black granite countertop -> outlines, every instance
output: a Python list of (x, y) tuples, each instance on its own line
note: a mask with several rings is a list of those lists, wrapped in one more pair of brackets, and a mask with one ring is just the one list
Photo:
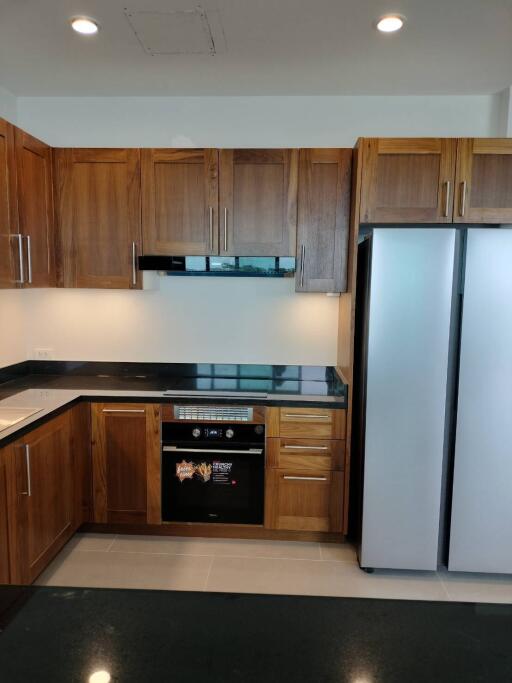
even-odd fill
[[(41, 409), (32, 419), (0, 432), (0, 446), (5, 445), (29, 426), (33, 427), (55, 412), (79, 400), (98, 401), (120, 401), (169, 402), (179, 400), (180, 403), (249, 404), (273, 406), (290, 406), (344, 408), (347, 404), (348, 389), (334, 368), (322, 366), (296, 366), (204, 364), (121, 363), (101, 362), (29, 361), (0, 370), (0, 407), (19, 405)], [(187, 392), (215, 392), (215, 395), (194, 395)], [(179, 397), (163, 395), (168, 390), (179, 393)]]
[(176, 683), (481, 683), (512, 681), (512, 605), (499, 605), (382, 600), (372, 599), (275, 596), (135, 590), (0, 587), (0, 681), (7, 683), (87, 683), (94, 672), (107, 671), (113, 683), (169, 682)]

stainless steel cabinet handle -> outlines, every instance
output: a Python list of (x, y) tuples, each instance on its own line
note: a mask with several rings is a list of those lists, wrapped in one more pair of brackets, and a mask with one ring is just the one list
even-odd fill
[(32, 284), (32, 268), (31, 245), (31, 240), (30, 235), (26, 235), (27, 247), (27, 265), (28, 273), (27, 280), (28, 284)]
[(136, 263), (137, 247), (136, 242), (132, 242), (132, 283), (134, 286), (137, 285), (137, 272)]
[(283, 478), (285, 480), (293, 480), (314, 481), (327, 481), (327, 477), (304, 476), (298, 476), (284, 475)]
[(214, 211), (213, 207), (209, 206), (209, 229), (210, 251), (214, 252), (213, 251), (213, 215)]
[(450, 181), (446, 181), (445, 186), (446, 184), (445, 202), (444, 217), (448, 217), (449, 215), (450, 195), (451, 185)]
[(284, 449), (297, 450), (316, 450), (321, 451), (328, 450), (328, 446), (320, 446), (292, 445), (286, 445), (285, 444)]
[(306, 248), (304, 244), (302, 244), (301, 247), (301, 260), (300, 281), (300, 287), (303, 288), (304, 284), (304, 276), (305, 264)]
[(246, 450), (221, 449), (183, 448), (175, 446), (164, 446), (163, 449), (164, 452), (179, 452), (190, 453), (231, 454), (251, 454), (260, 455), (263, 453), (263, 449), (244, 449)]
[(460, 209), (459, 213), (462, 218), (465, 214), (466, 197), (467, 183), (466, 181), (462, 181), (460, 187), (461, 194), (460, 197)]
[(326, 415), (304, 414), (298, 414), (288, 413), (284, 415), (284, 417), (289, 418), (294, 418), (323, 419), (329, 419), (330, 415)]
[(145, 413), (145, 409), (103, 409), (102, 412), (105, 413)]
[(25, 457), (27, 476), (27, 491), (21, 492), (21, 495), (25, 495), (31, 497), (32, 493), (31, 484), (31, 475), (30, 452), (30, 447), (27, 443), (24, 447), (25, 451)]
[(19, 233), (10, 235), (11, 238), (16, 238), (18, 242), (18, 252), (19, 262), (20, 278), (13, 281), (17, 284), (23, 284), (25, 281), (24, 270), (23, 247), (23, 236)]
[(227, 252), (228, 248), (228, 210), (226, 206), (224, 209), (224, 251)]

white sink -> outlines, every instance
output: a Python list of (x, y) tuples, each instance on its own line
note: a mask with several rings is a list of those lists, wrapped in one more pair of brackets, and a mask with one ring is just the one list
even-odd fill
[(4, 430), (14, 425), (19, 422), (24, 420), (41, 411), (43, 408), (29, 408), (0, 406), (0, 431)]

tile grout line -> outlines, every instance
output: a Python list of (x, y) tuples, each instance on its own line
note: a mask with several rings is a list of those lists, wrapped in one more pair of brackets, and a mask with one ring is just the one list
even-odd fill
[(117, 533), (113, 538), (106, 551), (106, 552), (110, 552), (114, 544), (118, 537)]
[(207, 574), (202, 591), (204, 592), (207, 591), (208, 584), (210, 577), (215, 558), (215, 556), (211, 556), (211, 560), (209, 568)]

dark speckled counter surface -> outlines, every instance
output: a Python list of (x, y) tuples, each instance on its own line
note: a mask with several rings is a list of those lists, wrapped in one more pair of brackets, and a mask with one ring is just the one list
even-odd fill
[(4, 683), (86, 683), (95, 671), (109, 671), (113, 683), (409, 683), (499, 683), (512, 680), (512, 606), (360, 599), (149, 591), (139, 590), (28, 588), (5, 587), (0, 590), (0, 680)]
[[(0, 431), (0, 446), (5, 445), (29, 426), (33, 427), (56, 412), (80, 400), (101, 401), (188, 402), (218, 404), (238, 404), (341, 408), (346, 407), (348, 389), (333, 367), (284, 365), (201, 364), (123, 363), (106, 362), (28, 361), (0, 370), (0, 406), (39, 407), (40, 413), (11, 428)], [(215, 396), (187, 396), (188, 392), (216, 392)], [(163, 395), (168, 390), (181, 393), (179, 397)]]

